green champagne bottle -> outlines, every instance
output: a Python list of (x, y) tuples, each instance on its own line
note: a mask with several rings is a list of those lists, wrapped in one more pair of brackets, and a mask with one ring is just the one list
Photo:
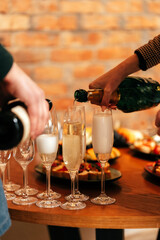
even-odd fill
[[(143, 110), (153, 107), (157, 106), (160, 102), (160, 85), (157, 81), (153, 80), (150, 78), (145, 78), (129, 76), (124, 79), (124, 80), (119, 86), (117, 90), (112, 94), (110, 101), (111, 104), (117, 106), (117, 108), (126, 113)], [(93, 89), (86, 91), (82, 89), (80, 89), (75, 91), (74, 96), (75, 100), (79, 102), (84, 102), (91, 101), (91, 102), (96, 104), (100, 104), (103, 96), (103, 90), (101, 89)]]

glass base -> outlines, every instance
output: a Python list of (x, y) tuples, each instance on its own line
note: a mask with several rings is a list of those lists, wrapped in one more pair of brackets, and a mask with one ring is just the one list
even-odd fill
[[(50, 199), (55, 200), (53, 199), (57, 199), (61, 197), (61, 194), (58, 193), (51, 190), (50, 191), (50, 197), (49, 195)], [(37, 197), (40, 199), (47, 199), (48, 198), (47, 191), (45, 191), (43, 192), (38, 194)]]
[[(28, 185), (26, 189), (27, 195), (31, 196), (29, 195), (34, 195), (38, 193), (38, 190), (30, 187)], [(24, 192), (24, 188), (22, 188), (20, 189), (14, 192), (17, 194), (15, 195), (22, 196)]]
[[(87, 201), (89, 198), (90, 197), (81, 193), (80, 192), (79, 190), (74, 196), (74, 201)], [(73, 198), (71, 194), (67, 196), (64, 198), (68, 201), (72, 199)]]
[(67, 202), (63, 204), (62, 203), (60, 207), (63, 209), (68, 210), (78, 210), (83, 209), (87, 206), (86, 205), (84, 202), (70, 201), (71, 202)]
[(28, 197), (26, 198), (21, 197), (13, 199), (13, 203), (17, 205), (29, 205), (34, 204), (39, 200), (37, 198), (33, 197)]
[(115, 203), (116, 199), (110, 197), (105, 194), (100, 194), (99, 196), (90, 200), (92, 203), (99, 205), (109, 205)]
[(12, 193), (5, 192), (5, 196), (7, 201), (12, 200), (16, 197), (16, 195)]
[(4, 185), (4, 189), (7, 191), (15, 191), (19, 189), (20, 187), (20, 185), (16, 184), (11, 181), (10, 181)]
[(44, 199), (46, 200), (38, 201), (36, 204), (37, 206), (41, 208), (52, 208), (59, 207), (61, 204), (61, 202), (56, 200)]

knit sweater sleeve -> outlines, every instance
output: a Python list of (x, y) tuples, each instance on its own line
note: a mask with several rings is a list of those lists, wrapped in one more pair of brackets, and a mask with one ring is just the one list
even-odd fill
[(160, 63), (160, 35), (157, 36), (151, 40), (146, 44), (135, 50), (135, 52), (137, 55), (139, 59), (139, 65), (140, 69), (144, 70), (144, 71)]
[(0, 81), (2, 81), (7, 74), (11, 68), (13, 63), (13, 58), (11, 54), (0, 44)]

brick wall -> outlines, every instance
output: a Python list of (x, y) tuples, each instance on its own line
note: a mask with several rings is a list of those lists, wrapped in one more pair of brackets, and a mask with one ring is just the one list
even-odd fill
[[(73, 101), (73, 93), (76, 88), (88, 88), (89, 82), (110, 69), (132, 53), (137, 48), (159, 33), (160, 25), (160, 0), (22, 0), (0, 0), (0, 42), (10, 50), (13, 55), (16, 62), (45, 90), (47, 97), (51, 97), (58, 108), (65, 107)], [(160, 66), (157, 66), (145, 72), (139, 72), (138, 75), (151, 77), (160, 81)]]

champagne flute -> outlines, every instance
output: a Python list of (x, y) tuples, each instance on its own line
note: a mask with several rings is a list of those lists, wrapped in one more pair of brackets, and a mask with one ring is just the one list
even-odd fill
[[(3, 150), (5, 151), (0, 151), (0, 169), (2, 174), (2, 178), (3, 188), (5, 189), (5, 178), (4, 176), (7, 163), (9, 160), (11, 156), (11, 151), (9, 150)], [(11, 193), (9, 193), (5, 190), (4, 190), (5, 196), (7, 200), (13, 200), (15, 198), (15, 194)]]
[(81, 163), (82, 157), (82, 120), (81, 111), (74, 107), (73, 108), (69, 108), (64, 117), (63, 132), (62, 142), (63, 154), (63, 160), (67, 169), (68, 169), (70, 175), (71, 181), (71, 195), (70, 200), (60, 206), (64, 209), (71, 210), (75, 210), (82, 209), (86, 207), (86, 203), (75, 200), (75, 181), (76, 173), (79, 169)]
[[(27, 195), (34, 195), (38, 193), (38, 190), (29, 186), (28, 183), (28, 167), (26, 170), (26, 189)], [(27, 139), (27, 141), (26, 141), (22, 144), (20, 146), (21, 153), (23, 154), (29, 146), (30, 143), (31, 145), (30, 140), (31, 139)], [(25, 190), (24, 188), (25, 187), (21, 188), (15, 191), (16, 195), (21, 196), (23, 195)]]
[(39, 135), (36, 140), (37, 148), (39, 154), (41, 158), (42, 163), (46, 169), (46, 184), (47, 182), (46, 190), (45, 192), (38, 194), (38, 196), (37, 197), (43, 199), (35, 204), (39, 207), (46, 208), (52, 208), (60, 206), (61, 202), (54, 199), (60, 198), (58, 197), (62, 196), (58, 193), (54, 192), (51, 191), (50, 186), (50, 179), (51, 167), (56, 157), (58, 148), (58, 128), (57, 117), (55, 108), (53, 108), (51, 113), (50, 111), (50, 118), (47, 124), (43, 133), (44, 134)]
[[(85, 107), (83, 105), (75, 105), (76, 104), (77, 104), (76, 101), (74, 105), (75, 108), (80, 110), (81, 111), (82, 123), (82, 149), (81, 162), (82, 164), (83, 159), (84, 159), (86, 151), (86, 124), (85, 111)], [(75, 193), (74, 198), (78, 200), (79, 201), (87, 201), (89, 198), (90, 197), (84, 194), (79, 191), (79, 177), (78, 172), (79, 174), (79, 168), (77, 172), (76, 171), (75, 186)], [(66, 200), (69, 200), (72, 196), (72, 194), (69, 194), (71, 195), (65, 197)]]
[(13, 150), (13, 154), (16, 161), (19, 163), (23, 170), (23, 179), (24, 189), (23, 194), (21, 197), (17, 197), (13, 199), (13, 203), (19, 205), (29, 205), (33, 204), (37, 202), (37, 198), (29, 196), (28, 197), (27, 190), (27, 172), (28, 164), (33, 160), (34, 156), (34, 143), (30, 138), (26, 140), (27, 141), (23, 143), (18, 146)]
[(92, 203), (100, 205), (104, 205), (113, 204), (116, 200), (106, 195), (105, 190), (105, 175), (104, 168), (107, 161), (109, 160), (113, 145), (113, 126), (112, 113), (111, 109), (107, 109), (103, 112), (100, 107), (94, 109), (93, 119), (92, 126), (92, 140), (93, 148), (97, 158), (101, 165), (102, 170), (101, 181), (101, 193), (98, 197), (91, 199)]
[(4, 175), (5, 180), (5, 184), (4, 187), (6, 191), (15, 191), (19, 189), (20, 187), (20, 185), (15, 183), (12, 181), (11, 180), (11, 175), (10, 177), (11, 173), (10, 175), (11, 170), (11, 166), (10, 165), (11, 161), (11, 157), (7, 163), (6, 168), (7, 169), (6, 174), (7, 172), (6, 176), (7, 174), (6, 179)]

